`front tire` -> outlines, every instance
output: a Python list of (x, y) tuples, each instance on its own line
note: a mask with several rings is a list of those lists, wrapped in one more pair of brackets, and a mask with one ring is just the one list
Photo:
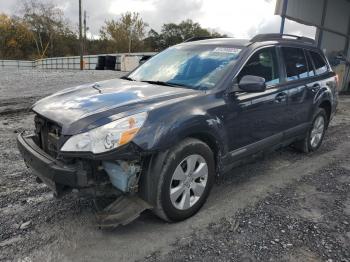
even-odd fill
[(191, 138), (187, 138), (168, 152), (166, 161), (162, 168), (158, 181), (157, 203), (153, 211), (159, 217), (167, 221), (180, 221), (190, 217), (196, 213), (202, 207), (206, 200), (213, 185), (215, 174), (215, 165), (214, 156), (209, 146), (199, 140)]
[(326, 112), (323, 108), (319, 108), (316, 112), (313, 119), (312, 124), (306, 136), (303, 140), (298, 142), (294, 144), (294, 147), (300, 151), (306, 153), (316, 151), (321, 145), (327, 128), (328, 122), (328, 118)]

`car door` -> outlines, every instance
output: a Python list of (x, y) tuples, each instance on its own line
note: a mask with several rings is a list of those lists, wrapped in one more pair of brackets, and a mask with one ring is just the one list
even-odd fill
[(245, 75), (250, 75), (259, 76), (265, 78), (267, 87), (265, 92), (251, 93), (237, 92), (230, 95), (227, 99), (226, 103), (228, 107), (226, 122), (227, 131), (230, 142), (229, 148), (233, 151), (254, 144), (260, 146), (254, 146), (250, 148), (254, 151), (268, 144), (277, 143), (281, 137), (281, 134), (284, 129), (284, 120), (287, 107), (287, 93), (280, 89), (280, 66), (275, 47), (265, 47), (257, 51), (250, 57), (237, 76), (235, 81), (239, 83), (240, 79)]
[(289, 138), (302, 133), (307, 129), (307, 123), (309, 116), (310, 109), (312, 106), (314, 93), (318, 88), (318, 84), (314, 82), (313, 78), (315, 74), (313, 65), (308, 54), (304, 49), (297, 47), (281, 47), (282, 58), (284, 62), (285, 76), (285, 82), (284, 87), (288, 92), (288, 111), (286, 125), (286, 134), (285, 138)]

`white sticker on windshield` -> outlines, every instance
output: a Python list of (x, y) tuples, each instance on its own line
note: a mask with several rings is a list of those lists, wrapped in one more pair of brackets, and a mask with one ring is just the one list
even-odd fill
[(241, 50), (242, 49), (227, 47), (218, 47), (214, 49), (213, 52), (220, 53), (225, 53), (238, 54)]

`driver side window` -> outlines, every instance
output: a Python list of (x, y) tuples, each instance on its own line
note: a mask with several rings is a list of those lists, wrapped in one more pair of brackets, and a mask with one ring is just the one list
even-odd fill
[(274, 47), (270, 47), (258, 51), (250, 58), (241, 71), (238, 76), (237, 80), (240, 81), (243, 76), (248, 75), (263, 77), (266, 81), (266, 85), (274, 85), (280, 83), (279, 71), (277, 59), (276, 50)]

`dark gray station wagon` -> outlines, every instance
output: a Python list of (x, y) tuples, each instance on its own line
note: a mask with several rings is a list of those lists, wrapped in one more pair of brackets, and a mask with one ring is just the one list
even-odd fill
[(114, 226), (130, 222), (146, 209), (151, 209), (160, 217), (168, 221), (179, 221), (194, 215), (202, 206), (207, 198), (216, 176), (242, 162), (253, 154), (290, 145), (304, 152), (316, 151), (320, 146), (327, 128), (337, 107), (337, 78), (324, 55), (311, 39), (288, 35), (269, 34), (257, 36), (250, 40), (240, 40), (227, 38), (215, 39), (192, 39), (186, 42), (169, 48), (150, 59), (125, 77), (66, 89), (41, 100), (32, 107), (35, 117), (35, 130), (31, 133), (21, 133), (18, 138), (18, 146), (27, 165), (33, 170), (38, 182), (44, 182), (59, 196), (73, 189), (93, 197), (99, 208), (98, 223), (102, 226)]

